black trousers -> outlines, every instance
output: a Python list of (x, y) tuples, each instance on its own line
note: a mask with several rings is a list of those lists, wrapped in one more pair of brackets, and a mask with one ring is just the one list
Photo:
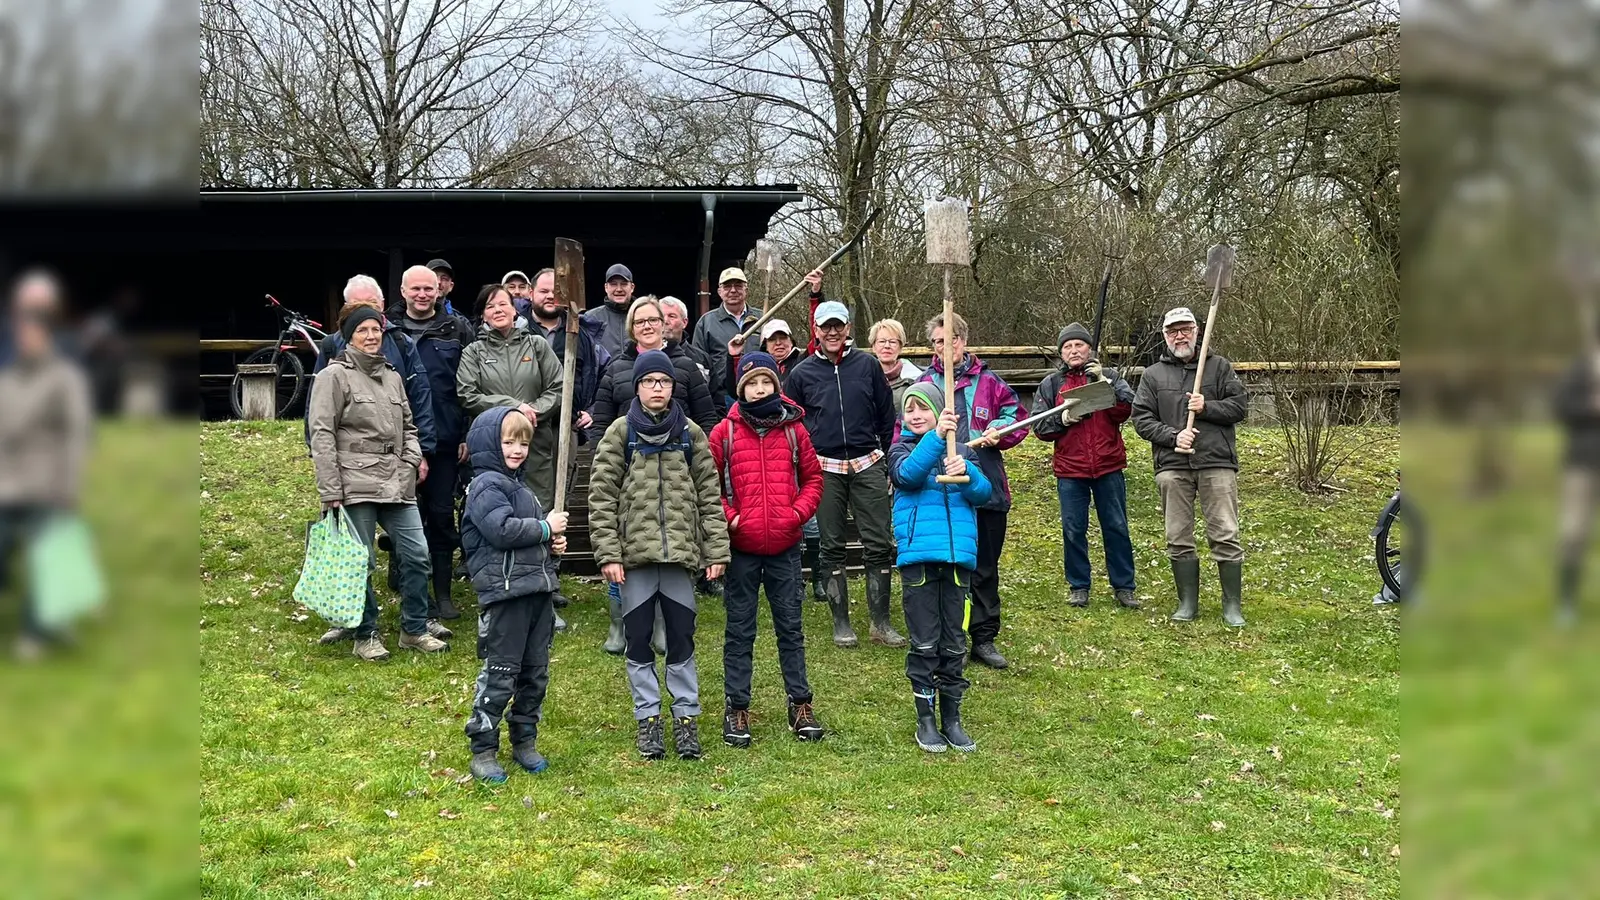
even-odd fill
[(455, 493), (460, 468), (455, 445), (451, 445), (448, 452), (441, 451), (426, 457), (429, 470), (428, 478), (418, 487), (418, 505), (432, 562), (432, 576), (435, 600), (450, 596), (450, 585), (454, 553), (459, 544), (459, 533), (456, 522)]
[(971, 593), (971, 610), (969, 631), (973, 645), (994, 641), (998, 635), (1001, 622), (1001, 602), (999, 592), (999, 560), (1003, 549), (1007, 524), (1007, 512), (980, 509), (975, 512), (978, 532), (977, 567), (972, 574)]
[(909, 645), (905, 670), (916, 694), (929, 695), (938, 692), (960, 699), (970, 684), (963, 676), (968, 646), (965, 630), (970, 609), (968, 589), (973, 577), (972, 571), (950, 564), (914, 564), (900, 567), (903, 601)]
[(800, 548), (798, 543), (781, 554), (766, 556), (733, 551), (725, 580), (724, 601), (727, 617), (725, 629), (724, 662), (726, 702), (730, 709), (748, 709), (751, 699), (754, 642), (756, 638), (760, 591), (764, 584), (771, 612), (786, 693), (789, 700), (798, 703), (812, 701), (807, 675), (802, 620), (802, 586), (799, 562)]
[(549, 681), (550, 651), (554, 633), (552, 595), (545, 593), (507, 599), (482, 609), (478, 617), (478, 657), (484, 661), (477, 683), (472, 712), (465, 729), (473, 753), (496, 750), (499, 744), (499, 727), (502, 716), (508, 719), (512, 745), (535, 740)]

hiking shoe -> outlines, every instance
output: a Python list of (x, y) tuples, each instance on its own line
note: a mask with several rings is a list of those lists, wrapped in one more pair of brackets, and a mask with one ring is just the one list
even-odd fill
[(825, 730), (814, 714), (812, 703), (808, 701), (799, 703), (790, 702), (788, 706), (788, 716), (790, 728), (798, 740), (805, 741), (819, 741), (825, 736)]
[(529, 740), (513, 746), (513, 757), (516, 763), (527, 772), (537, 774), (548, 768), (549, 764), (547, 759), (537, 751), (535, 741)]
[(455, 620), (460, 618), (461, 614), (459, 609), (451, 597), (446, 596), (439, 599), (436, 605), (436, 618), (444, 620)]
[(1121, 607), (1132, 610), (1137, 610), (1142, 608), (1142, 604), (1137, 598), (1135, 591), (1131, 589), (1116, 589), (1114, 593), (1115, 600)]
[(453, 637), (453, 631), (449, 628), (441, 623), (438, 619), (428, 619), (426, 622), (427, 633), (436, 638), (442, 640), (446, 640)]
[(500, 785), (506, 783), (508, 779), (507, 773), (497, 759), (497, 751), (489, 750), (473, 754), (469, 767), (471, 775), (480, 782), (492, 785)]
[(1090, 602), (1090, 591), (1086, 588), (1073, 588), (1070, 592), (1069, 597), (1067, 602), (1069, 606), (1080, 608), (1087, 608)]
[(1007, 660), (997, 649), (992, 641), (986, 641), (976, 645), (972, 651), (972, 658), (989, 667), (998, 670), (1006, 669), (1009, 664)]
[(680, 758), (686, 760), (699, 760), (702, 755), (702, 748), (699, 740), (697, 722), (696, 718), (686, 716), (674, 719), (673, 725), (675, 748)]
[(558, 609), (567, 607), (571, 603), (570, 599), (558, 591), (552, 595), (552, 603), (554, 607)]
[(380, 638), (376, 635), (356, 640), (352, 651), (354, 656), (364, 660), (373, 662), (385, 660), (389, 657), (389, 652), (383, 645)]
[(403, 634), (399, 641), (399, 646), (404, 649), (411, 649), (426, 653), (432, 653), (445, 651), (449, 649), (449, 644), (430, 634), (425, 632), (419, 635)]
[(665, 752), (663, 728), (659, 715), (639, 720), (636, 741), (636, 746), (642, 758), (650, 760), (659, 760), (664, 758)]
[(355, 628), (333, 627), (324, 633), (318, 640), (319, 645), (330, 645), (344, 641), (353, 639), (355, 634)]
[(750, 716), (747, 709), (738, 709), (730, 708), (725, 711), (724, 719), (723, 738), (726, 744), (733, 747), (748, 747), (753, 739), (750, 730)]

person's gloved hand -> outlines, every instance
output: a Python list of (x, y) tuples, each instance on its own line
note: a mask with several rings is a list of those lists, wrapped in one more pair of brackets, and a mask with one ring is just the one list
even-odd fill
[(1088, 380), (1092, 382), (1106, 380), (1100, 362), (1096, 360), (1092, 360), (1085, 365), (1084, 369)]
[(1060, 415), (1060, 421), (1065, 426), (1070, 426), (1076, 424), (1081, 421), (1083, 417), (1075, 412), (1076, 403), (1063, 410)]

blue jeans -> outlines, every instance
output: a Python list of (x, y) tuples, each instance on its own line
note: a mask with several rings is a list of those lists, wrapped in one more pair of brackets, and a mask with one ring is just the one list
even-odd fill
[[(345, 505), (345, 510), (361, 539), (372, 554), (375, 525), (381, 523), (393, 543), (393, 553), (398, 560), (401, 607), (401, 626), (404, 633), (414, 635), (426, 633), (428, 606), (428, 585), (431, 569), (428, 546), (418, 508), (415, 503), (388, 503), (363, 502)], [(355, 633), (357, 640), (377, 634), (379, 607), (369, 578), (367, 600), (362, 620)], [(369, 556), (369, 570), (374, 566)]]
[(1102, 534), (1107, 572), (1113, 589), (1135, 590), (1135, 569), (1127, 516), (1124, 472), (1117, 471), (1093, 479), (1057, 478), (1058, 494), (1063, 533), (1065, 577), (1070, 588), (1088, 590), (1091, 584), (1091, 570), (1088, 552), (1088, 510), (1092, 498)]

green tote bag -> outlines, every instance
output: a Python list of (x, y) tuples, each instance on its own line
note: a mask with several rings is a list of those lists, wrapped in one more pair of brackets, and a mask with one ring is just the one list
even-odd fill
[(57, 630), (65, 628), (87, 613), (99, 608), (105, 600), (105, 585), (95, 552), (92, 536), (85, 522), (76, 514), (61, 513), (49, 516), (28, 549), (28, 561), (39, 621), (46, 629)]
[(342, 507), (329, 511), (308, 529), (306, 553), (301, 575), (293, 593), (294, 599), (335, 626), (349, 628), (360, 624), (365, 606), (370, 552), (357, 535)]

